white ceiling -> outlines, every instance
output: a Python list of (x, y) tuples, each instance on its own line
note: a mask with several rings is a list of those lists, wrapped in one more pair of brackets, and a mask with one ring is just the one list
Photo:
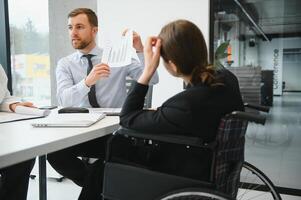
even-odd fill
[(301, 35), (301, 0), (245, 0), (245, 3), (251, 3), (256, 9), (258, 17), (258, 25), (261, 27), (265, 34), (295, 34), (295, 36), (298, 32), (300, 37)]

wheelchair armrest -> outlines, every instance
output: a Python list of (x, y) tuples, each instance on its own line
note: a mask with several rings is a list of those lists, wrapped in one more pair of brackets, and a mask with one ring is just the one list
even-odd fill
[(258, 123), (264, 125), (266, 121), (266, 117), (264, 115), (251, 113), (240, 111), (234, 111), (230, 114), (226, 116), (228, 117), (235, 118), (245, 120), (252, 122)]
[(115, 132), (114, 134), (117, 134), (132, 137), (143, 139), (152, 140), (162, 142), (177, 144), (190, 146), (201, 147), (206, 147), (211, 144), (204, 144), (202, 139), (197, 137), (180, 135), (164, 134), (159, 133), (161, 134), (148, 133), (122, 127), (116, 131)]
[(259, 105), (255, 104), (248, 103), (244, 103), (244, 106), (248, 108), (254, 109), (260, 111), (262, 111), (268, 113), (270, 109), (270, 107), (266, 106)]

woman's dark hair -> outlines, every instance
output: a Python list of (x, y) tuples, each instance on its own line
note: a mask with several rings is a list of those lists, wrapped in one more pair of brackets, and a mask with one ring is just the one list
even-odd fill
[(178, 20), (165, 25), (162, 29), (159, 35), (159, 39), (160, 37), (162, 42), (161, 51), (161, 56), (165, 62), (172, 61), (177, 67), (180, 73), (184, 75), (192, 75), (191, 82), (194, 85), (201, 82), (205, 84), (210, 86), (216, 83), (215, 79), (213, 67), (208, 65), (208, 57), (206, 44), (202, 33), (198, 27), (190, 21), (184, 20)]
[(88, 8), (77, 8), (73, 10), (68, 14), (68, 18), (74, 17), (80, 14), (85, 14), (87, 17), (90, 24), (95, 27), (98, 27), (98, 20), (97, 16), (94, 11)]

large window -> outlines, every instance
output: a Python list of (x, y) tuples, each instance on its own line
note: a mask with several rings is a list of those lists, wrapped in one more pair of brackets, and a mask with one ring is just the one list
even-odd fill
[(11, 56), (11, 67), (13, 91), (14, 95), (33, 102), (37, 105), (49, 105), (51, 100), (50, 81), (50, 69), (49, 46), (49, 31), (48, 0), (41, 0), (37, 1), (33, 0), (10, 0), (8, 3), (9, 10), (10, 32)]

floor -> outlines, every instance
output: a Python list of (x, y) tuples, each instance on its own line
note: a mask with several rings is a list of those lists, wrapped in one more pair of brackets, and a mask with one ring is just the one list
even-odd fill
[[(47, 177), (48, 175), (47, 182), (47, 200), (76, 200), (79, 195), (81, 188), (68, 179), (63, 179), (63, 181), (61, 182), (56, 181), (63, 176), (59, 175), (47, 162)], [(37, 175), (36, 177), (35, 179), (30, 179), (28, 196), (27, 200), (38, 200), (39, 198), (39, 180)], [(36, 176), (38, 173), (38, 163), (37, 161), (31, 174)]]
[[(80, 191), (81, 188), (76, 185), (71, 181), (66, 179), (62, 182), (58, 182), (54, 179), (48, 179), (47, 184), (47, 200), (75, 200), (78, 198)], [(30, 200), (38, 200), (39, 198), (39, 190), (38, 192), (39, 183), (38, 179), (34, 179), (36, 180), (30, 180), (29, 191), (27, 199)]]
[[(267, 121), (265, 126), (250, 124), (247, 134), (246, 143), (246, 160), (253, 164), (263, 171), (277, 186), (292, 188), (301, 190), (301, 136), (301, 93), (284, 93), (284, 95), (280, 97), (274, 97), (274, 105), (267, 115)], [(58, 182), (52, 178), (48, 178), (48, 200), (76, 200), (81, 189), (70, 181), (65, 179), (63, 182)], [(38, 178), (30, 181), (28, 200), (38, 200)], [(301, 200), (301, 197), (282, 195), (283, 200)], [(59, 177), (55, 172), (49, 169), (48, 174), (53, 177)], [(36, 168), (32, 173), (37, 173)], [(266, 200), (263, 196), (262, 200)]]
[(301, 93), (284, 93), (283, 96), (274, 97), (274, 104), (267, 116), (267, 121), (265, 125), (266, 126), (250, 124), (248, 128), (246, 140), (246, 160), (253, 164), (263, 171), (277, 186), (297, 189), (301, 189), (301, 172), (300, 174), (301, 166), (301, 120)]
[[(76, 200), (81, 189), (72, 182), (71, 181), (66, 179), (62, 182), (58, 182), (54, 179), (48, 179), (47, 186), (48, 187), (47, 194), (47, 199), (50, 200)], [(29, 192), (27, 200), (38, 200), (39, 198), (38, 185), (38, 179), (33, 179), (35, 180), (30, 180)], [(255, 193), (256, 197), (257, 196), (256, 200), (269, 200), (266, 196), (259, 192), (254, 192), (254, 194), (252, 193), (253, 198)], [(301, 197), (292, 196), (286, 195), (281, 195), (282, 199), (285, 200), (300, 200), (301, 198)]]

